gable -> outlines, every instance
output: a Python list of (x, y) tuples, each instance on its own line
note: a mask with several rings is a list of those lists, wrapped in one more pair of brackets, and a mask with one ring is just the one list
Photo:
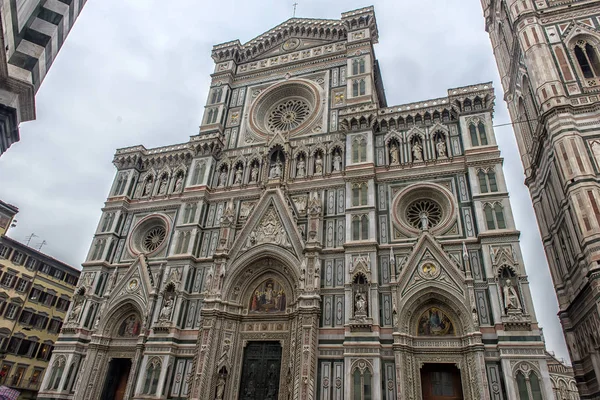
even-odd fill
[(294, 255), (297, 259), (301, 258), (304, 243), (293, 217), (291, 207), (286, 206), (292, 202), (284, 196), (279, 188), (266, 190), (262, 197), (255, 206), (251, 216), (247, 220), (245, 225), (237, 235), (234, 241), (229, 254), (232, 259), (253, 248), (266, 244), (272, 244), (278, 246)]
[(441, 246), (428, 232), (424, 232), (415, 246), (413, 252), (405, 264), (398, 279), (401, 297), (403, 297), (427, 287), (434, 285), (449, 290), (460, 296), (464, 297), (466, 293), (465, 274), (456, 263), (444, 251)]

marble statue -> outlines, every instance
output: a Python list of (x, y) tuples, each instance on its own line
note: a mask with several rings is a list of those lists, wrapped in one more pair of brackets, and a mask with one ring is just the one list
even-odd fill
[(506, 279), (505, 284), (503, 288), (504, 300), (504, 305), (507, 310), (520, 310), (521, 306), (519, 298), (515, 288), (512, 284), (511, 279)]
[(253, 165), (250, 172), (250, 182), (252, 183), (256, 183), (258, 178), (258, 167), (255, 165)]
[(413, 160), (416, 161), (422, 161), (423, 159), (423, 149), (419, 142), (415, 142), (412, 148), (413, 156)]
[(243, 170), (241, 166), (239, 166), (236, 171), (235, 174), (234, 184), (241, 184), (242, 182), (242, 180)]
[(390, 146), (390, 165), (395, 165), (399, 164), (399, 151), (398, 146), (394, 143), (393, 142)]
[(305, 162), (303, 158), (300, 158), (297, 165), (297, 171), (296, 176), (299, 178), (305, 177), (306, 172), (305, 169)]
[(179, 175), (176, 180), (174, 188), (174, 192), (176, 192), (176, 193), (181, 191), (182, 187), (183, 180), (183, 176), (181, 175)]
[(224, 170), (222, 170), (219, 176), (218, 185), (218, 187), (224, 187), (226, 183), (227, 177), (227, 172), (224, 168)]
[(337, 153), (334, 155), (333, 162), (333, 171), (336, 172), (341, 171), (342, 160), (341, 156)]
[(438, 152), (438, 157), (446, 157), (446, 145), (444, 141), (440, 138), (436, 144), (437, 154)]
[(320, 154), (318, 154), (316, 155), (315, 164), (315, 174), (319, 174), (319, 175), (323, 173), (323, 162), (322, 158)]

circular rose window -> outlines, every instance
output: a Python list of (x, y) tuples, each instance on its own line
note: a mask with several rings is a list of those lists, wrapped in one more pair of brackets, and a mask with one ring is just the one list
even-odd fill
[(433, 234), (438, 234), (446, 232), (457, 220), (457, 206), (456, 201), (452, 192), (439, 184), (426, 182), (411, 185), (403, 189), (396, 194), (393, 200), (393, 219), (396, 227), (404, 234), (410, 236), (420, 233), (424, 229), (428, 230)]
[(166, 229), (162, 226), (157, 226), (148, 230), (145, 235), (143, 239), (142, 247), (148, 252), (152, 252), (159, 248), (165, 240), (166, 236)]
[(304, 99), (295, 99), (291, 100), (286, 100), (276, 105), (269, 113), (267, 124), (267, 127), (270, 132), (284, 131), (290, 131), (296, 128), (306, 120), (310, 114), (310, 106)]
[(429, 228), (433, 228), (438, 225), (442, 218), (442, 209), (435, 201), (428, 199), (421, 199), (413, 202), (407, 207), (406, 214), (406, 218), (410, 225), (421, 230), (425, 217)]
[(321, 96), (319, 87), (311, 81), (299, 79), (285, 81), (274, 85), (261, 92), (252, 105), (249, 114), (249, 127), (254, 134), (264, 137), (271, 136), (278, 132), (291, 136), (309, 132), (312, 128), (321, 114)]
[(138, 222), (132, 230), (129, 239), (129, 248), (133, 255), (144, 254), (149, 254), (154, 253), (161, 249), (165, 246), (167, 239), (170, 224), (168, 219), (162, 215), (155, 214), (147, 217)]

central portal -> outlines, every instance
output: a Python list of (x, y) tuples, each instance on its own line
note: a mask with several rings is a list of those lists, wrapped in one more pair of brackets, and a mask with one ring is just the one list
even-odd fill
[(279, 342), (249, 342), (245, 349), (243, 364), (239, 398), (242, 400), (276, 400), (278, 396), (282, 350)]
[(423, 400), (463, 400), (463, 394), (461, 380), (460, 371), (454, 364), (425, 364), (421, 370), (421, 379)]
[(128, 379), (132, 363), (130, 358), (113, 358), (109, 363), (107, 375), (102, 394), (101, 400), (120, 400), (124, 399)]

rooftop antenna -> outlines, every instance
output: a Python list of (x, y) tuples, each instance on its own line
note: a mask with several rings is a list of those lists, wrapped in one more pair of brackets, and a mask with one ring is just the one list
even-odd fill
[(26, 237), (27, 242), (26, 245), (27, 246), (29, 246), (30, 242), (34, 237), (39, 237), (34, 233), (32, 233), (32, 234)]
[(296, 9), (298, 4), (296, 1), (293, 5), (293, 17), (295, 18), (296, 13)]
[(39, 244), (38, 251), (41, 251), (41, 248), (46, 244), (48, 243), (44, 240)]

